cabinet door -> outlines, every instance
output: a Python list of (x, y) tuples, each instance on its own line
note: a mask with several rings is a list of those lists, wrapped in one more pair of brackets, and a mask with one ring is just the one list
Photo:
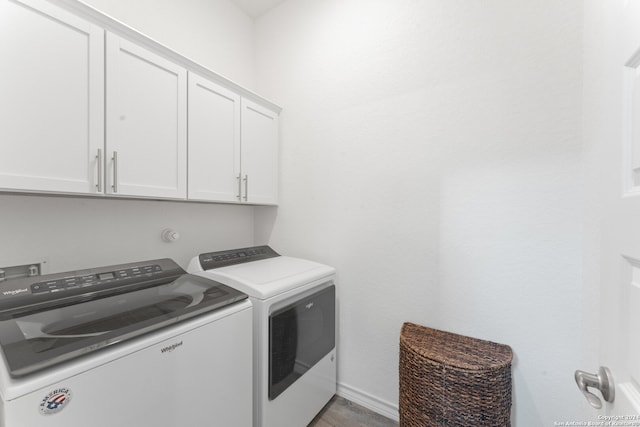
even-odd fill
[(243, 185), (243, 201), (248, 203), (263, 204), (277, 204), (278, 190), (278, 114), (246, 99), (242, 99), (241, 134), (241, 162)]
[(241, 194), (240, 161), (240, 96), (216, 84), (193, 73), (189, 73), (188, 130), (188, 198), (194, 200), (236, 202), (240, 201)]
[(94, 193), (98, 191), (98, 150), (104, 147), (104, 30), (44, 1), (32, 0), (13, 1), (0, 0), (0, 188), (11, 190), (44, 191), (72, 193)]
[(118, 195), (169, 198), (186, 198), (186, 70), (166, 59), (111, 33), (107, 33), (107, 172), (109, 184), (106, 192)]

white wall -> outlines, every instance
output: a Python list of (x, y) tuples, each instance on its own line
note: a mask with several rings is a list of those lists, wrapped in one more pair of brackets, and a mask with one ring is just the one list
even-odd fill
[(253, 46), (253, 20), (249, 17), (237, 6), (229, 0), (82, 0), (86, 3), (173, 49), (185, 56), (249, 89), (253, 89), (254, 79)]
[[(0, 195), (0, 233), (2, 240), (0, 247), (0, 259), (5, 263), (27, 263), (48, 258), (49, 272), (56, 272), (165, 257), (172, 258), (185, 268), (192, 257), (203, 252), (251, 245), (253, 240), (253, 211), (251, 207), (162, 201), (130, 200), (108, 200), (102, 199), (8, 195)], [(177, 242), (167, 243), (161, 240), (161, 232), (166, 228), (172, 228), (180, 232), (181, 236)]]
[(593, 325), (586, 307), (592, 307), (593, 292), (583, 284), (583, 261), (593, 256), (583, 254), (583, 166), (581, 157), (582, 7), (580, 0), (492, 0), (475, 3), (464, 0), (299, 0), (286, 2), (255, 22), (257, 90), (284, 106), (281, 124), (281, 204), (276, 215), (272, 209), (256, 210), (256, 243), (270, 242), (277, 251), (333, 264), (339, 270), (340, 326), (340, 393), (392, 415), (398, 399), (398, 336), (403, 320), (510, 344), (514, 351), (514, 422), (518, 427), (552, 425), (554, 421), (581, 420), (588, 406), (573, 383), (573, 371), (593, 361), (583, 324)]
[[(0, 195), (0, 266), (12, 265), (16, 262), (29, 262), (34, 257), (49, 259), (49, 272), (56, 272), (79, 268), (164, 257), (175, 258), (184, 268), (191, 257), (201, 252), (251, 245), (253, 241), (253, 207), (171, 202), (5, 195)], [(228, 0), (135, 1), (119, 0), (89, 0), (88, 3), (198, 62), (241, 84), (251, 87), (253, 83), (253, 22)], [(183, 235), (178, 242), (170, 244), (160, 240), (160, 233), (166, 227), (173, 227)]]

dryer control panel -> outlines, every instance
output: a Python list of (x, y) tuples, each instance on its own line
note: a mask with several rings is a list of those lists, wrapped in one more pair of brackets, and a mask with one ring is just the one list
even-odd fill
[(281, 256), (268, 246), (256, 246), (254, 247), (242, 248), (215, 252), (200, 254), (199, 259), (200, 263), (203, 270), (209, 270), (222, 267), (249, 262)]

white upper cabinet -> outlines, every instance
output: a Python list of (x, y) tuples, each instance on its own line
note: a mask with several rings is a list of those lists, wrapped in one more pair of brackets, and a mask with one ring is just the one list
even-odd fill
[(32, 0), (11, 1), (0, 0), (0, 189), (72, 193), (98, 193), (98, 150), (103, 148), (104, 138), (103, 122), (104, 105), (104, 29), (44, 1)]
[(168, 198), (186, 198), (187, 92), (187, 74), (186, 69), (150, 51), (108, 32), (107, 37), (106, 135), (107, 193), (117, 195)]
[(189, 78), (189, 199), (226, 202), (237, 202), (255, 204), (277, 204), (278, 178), (278, 113), (241, 97), (236, 93), (191, 72)]
[(242, 180), (242, 201), (254, 204), (277, 204), (278, 200), (278, 138), (279, 132), (278, 113), (248, 100), (243, 98), (241, 113), (241, 158)]
[(277, 204), (278, 178), (278, 107), (82, 3), (71, 0), (0, 0), (0, 191), (21, 191), (169, 199), (258, 204)]
[(241, 197), (240, 164), (240, 95), (193, 73), (189, 73), (188, 154), (188, 198), (192, 200), (231, 202), (239, 202)]

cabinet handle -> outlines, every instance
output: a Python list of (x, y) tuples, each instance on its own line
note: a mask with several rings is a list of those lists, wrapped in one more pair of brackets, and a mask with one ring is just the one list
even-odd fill
[(245, 189), (244, 200), (247, 201), (248, 201), (248, 175), (245, 175), (244, 179), (245, 185)]
[(97, 181), (96, 188), (98, 193), (102, 193), (103, 191), (103, 160), (102, 149), (98, 149), (97, 152), (96, 158), (97, 166)]
[(239, 173), (237, 177), (238, 187), (238, 191), (237, 198), (240, 202), (241, 201), (242, 187), (242, 181), (241, 176)]
[(115, 151), (114, 150), (112, 159), (113, 163), (113, 179), (112, 188), (114, 193), (118, 193), (118, 158), (117, 151)]

